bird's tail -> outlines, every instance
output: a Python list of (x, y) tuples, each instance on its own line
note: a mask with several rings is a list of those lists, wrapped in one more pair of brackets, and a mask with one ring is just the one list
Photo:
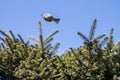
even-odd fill
[(60, 18), (53, 18), (54, 21), (58, 24), (60, 20)]

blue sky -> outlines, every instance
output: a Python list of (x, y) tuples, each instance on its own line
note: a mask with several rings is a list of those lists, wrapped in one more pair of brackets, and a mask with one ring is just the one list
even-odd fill
[[(90, 28), (94, 18), (98, 19), (97, 20), (97, 27), (95, 32), (95, 36), (100, 35), (98, 34), (106, 33), (108, 36), (111, 27), (115, 28), (114, 29), (114, 41), (117, 42), (120, 38), (119, 33), (120, 35), (120, 0), (1, 0), (0, 3), (0, 29), (5, 30), (12, 30), (17, 37), (17, 34), (20, 33), (25, 40), (28, 40), (28, 36), (32, 35), (33, 36), (38, 37), (38, 21), (39, 19), (42, 23), (43, 33), (44, 37), (46, 37), (55, 30), (59, 30), (60, 32), (54, 36), (53, 45), (57, 42), (60, 42), (60, 46), (58, 50), (58, 54), (71, 47), (75, 48), (79, 47), (82, 42), (83, 42), (79, 36), (77, 34), (78, 31), (88, 36)], [(48, 12), (55, 16), (55, 17), (59, 17), (61, 20), (59, 24), (57, 24), (54, 22), (47, 22), (42, 19), (41, 14), (45, 13)]]

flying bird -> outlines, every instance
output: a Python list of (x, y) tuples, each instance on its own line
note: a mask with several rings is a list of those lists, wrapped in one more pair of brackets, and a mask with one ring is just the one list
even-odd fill
[(57, 23), (59, 23), (60, 19), (61, 18), (57, 18), (53, 17), (50, 13), (45, 13), (41, 15), (44, 19), (45, 20), (49, 22), (54, 21)]

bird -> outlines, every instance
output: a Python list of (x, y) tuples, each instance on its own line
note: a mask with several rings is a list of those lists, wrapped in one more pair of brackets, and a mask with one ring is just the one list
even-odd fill
[(56, 18), (54, 17), (49, 13), (45, 13), (41, 15), (45, 21), (51, 22), (52, 21), (56, 22), (58, 24), (60, 20), (60, 18)]

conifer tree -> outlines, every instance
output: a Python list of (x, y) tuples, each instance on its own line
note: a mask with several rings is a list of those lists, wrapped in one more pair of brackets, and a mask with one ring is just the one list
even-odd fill
[(15, 78), (16, 79), (14, 75), (14, 72), (13, 72), (18, 65), (20, 64), (20, 60), (26, 59), (24, 58), (27, 57), (25, 50), (25, 44), (21, 42), (21, 40), (17, 38), (15, 38), (14, 33), (13, 35), (12, 31), (7, 32), (5, 31), (0, 30), (1, 35), (3, 35), (3, 37), (1, 37), (2, 47), (0, 51), (0, 71), (5, 74), (2, 75), (4, 75), (6, 80), (9, 79), (7, 80), (11, 80)]
[(1, 75), (3, 80), (119, 80), (120, 74), (120, 41), (114, 43), (113, 38), (113, 29), (112, 27), (108, 36), (104, 34), (99, 35), (95, 37), (94, 38), (94, 34), (96, 26), (96, 18), (93, 22), (89, 35), (89, 37), (87, 37), (79, 31), (78, 34), (84, 41), (84, 43), (77, 48), (71, 48), (67, 50), (60, 55), (56, 55), (57, 49), (61, 43), (57, 43), (53, 46), (51, 43), (52, 40), (54, 35), (60, 31), (56, 30), (50, 34), (47, 38), (44, 38), (43, 34), (42, 33), (42, 28), (41, 23), (39, 20), (38, 22), (39, 38), (36, 38), (32, 36), (28, 37), (33, 40), (34, 40), (35, 44), (30, 44), (29, 41), (24, 41), (24, 40), (19, 33), (17, 38), (15, 37), (12, 31), (8, 31), (8, 32), (1, 30), (0, 31), (1, 34), (0, 39), (1, 40), (0, 47), (0, 77)]
[(15, 76), (16, 76), (21, 79), (24, 80), (28, 79), (31, 80), (37, 80), (46, 79), (44, 80), (48, 79), (52, 79), (53, 77), (52, 73), (53, 74), (56, 74), (52, 71), (54, 71), (54, 69), (53, 65), (56, 51), (59, 45), (59, 43), (55, 43), (57, 44), (54, 46), (52, 46), (50, 42), (53, 40), (53, 36), (57, 33), (58, 33), (58, 30), (55, 31), (46, 38), (44, 39), (46, 40), (43, 40), (42, 29), (41, 23), (42, 22), (38, 21), (39, 37), (40, 38), (36, 38), (32, 36), (29, 37), (29, 38), (37, 42), (35, 43), (37, 44), (32, 45), (30, 48), (29, 55), (26, 59), (26, 60), (21, 61), (21, 64), (16, 68), (15, 72)]

